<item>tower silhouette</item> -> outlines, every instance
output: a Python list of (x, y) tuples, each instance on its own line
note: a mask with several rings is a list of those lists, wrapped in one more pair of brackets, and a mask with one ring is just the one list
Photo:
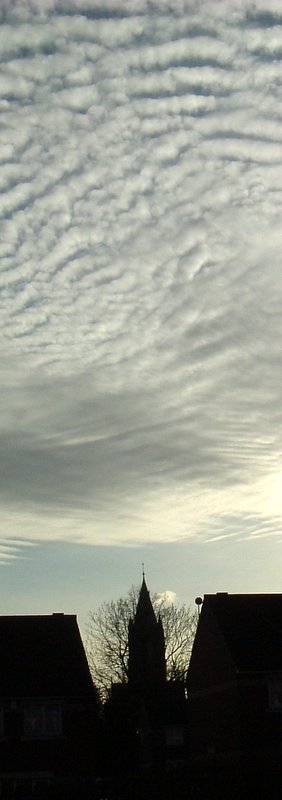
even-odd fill
[(127, 683), (112, 684), (111, 693), (105, 709), (106, 737), (109, 754), (109, 774), (115, 777), (115, 785), (119, 785), (120, 795), (126, 800), (159, 800), (173, 797), (177, 800), (184, 797), (184, 780), (186, 744), (185, 734), (186, 726), (186, 701), (183, 681), (166, 681), (165, 640), (162, 621), (155, 613), (143, 573), (143, 578), (135, 613), (129, 621), (128, 632), (128, 660)]
[(166, 680), (165, 641), (163, 627), (161, 619), (156, 617), (143, 572), (143, 579), (139, 595), (135, 616), (130, 619), (128, 633), (129, 660), (128, 663), (128, 682), (130, 687), (141, 690), (150, 690), (162, 686)]

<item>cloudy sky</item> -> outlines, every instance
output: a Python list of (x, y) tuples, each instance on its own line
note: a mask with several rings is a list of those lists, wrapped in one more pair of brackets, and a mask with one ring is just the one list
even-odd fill
[(73, 611), (81, 615), (140, 581), (142, 560), (152, 591), (172, 590), (183, 602), (207, 591), (281, 591), (282, 515), (281, 399), (282, 324), (281, 320), (282, 104), (282, 12), (280, 0), (238, 1), (96, 0), (2, 0), (0, 14), (0, 254), (1, 507), (0, 596), (2, 613)]

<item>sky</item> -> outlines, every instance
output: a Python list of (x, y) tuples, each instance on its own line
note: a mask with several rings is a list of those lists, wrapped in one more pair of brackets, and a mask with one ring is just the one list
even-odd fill
[(0, 434), (1, 438), (0, 487), (0, 613), (77, 613), (82, 627), (88, 611), (141, 583), (143, 563), (151, 592), (173, 591), (180, 602), (193, 603), (195, 596), (210, 592), (281, 591), (282, 553), (281, 361), (282, 357), (281, 291), (282, 131), (282, 14), (281, 1), (143, 0), (2, 0), (0, 10)]

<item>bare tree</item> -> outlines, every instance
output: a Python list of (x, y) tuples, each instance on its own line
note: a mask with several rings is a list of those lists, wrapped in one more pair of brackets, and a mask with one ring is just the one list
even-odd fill
[[(127, 682), (128, 676), (128, 629), (129, 619), (134, 617), (139, 595), (139, 589), (133, 586), (126, 595), (115, 601), (104, 602), (95, 613), (90, 611), (86, 631), (86, 649), (93, 678), (103, 697), (107, 696), (112, 682)], [(170, 603), (163, 597), (156, 594), (150, 598), (157, 617), (160, 616), (163, 624), (166, 648), (167, 679), (184, 679), (188, 666), (197, 623), (197, 615), (189, 606), (185, 605)]]

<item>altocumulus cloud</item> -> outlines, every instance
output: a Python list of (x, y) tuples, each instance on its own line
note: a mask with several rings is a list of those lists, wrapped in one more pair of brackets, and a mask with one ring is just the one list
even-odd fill
[(171, 541), (190, 537), (213, 542), (221, 538), (268, 536), (281, 533), (281, 236), (282, 167), (281, 156), (282, 17), (280, 3), (210, 2), (149, 3), (42, 2), (3, 3), (0, 36), (1, 67), (0, 80), (1, 129), (0, 133), (1, 315), (1, 490), (3, 560), (19, 553), (19, 544), (49, 538), (113, 544)]

